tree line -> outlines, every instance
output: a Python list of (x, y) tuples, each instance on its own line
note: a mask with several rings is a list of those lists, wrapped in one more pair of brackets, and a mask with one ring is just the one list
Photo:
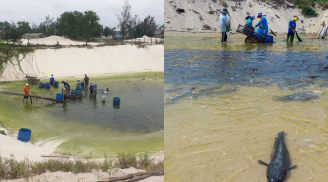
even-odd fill
[[(105, 36), (109, 36), (116, 37), (116, 28), (107, 26), (103, 27), (99, 22), (100, 19), (96, 12), (88, 10), (84, 12), (74, 11), (67, 11), (63, 13), (57, 18), (51, 18), (49, 15), (45, 17), (45, 21), (42, 22), (38, 25), (34, 23), (30, 26), (29, 22), (24, 21), (12, 22), (10, 23), (6, 21), (0, 23), (0, 30), (6, 31), (5, 39), (15, 42), (23, 37), (21, 36), (27, 33), (42, 33), (48, 36), (54, 35), (63, 36), (71, 39), (89, 41), (97, 37)], [(125, 0), (122, 12), (118, 15), (116, 15), (119, 22), (118, 29), (123, 39), (140, 37), (144, 35), (153, 36), (153, 30), (162, 28), (163, 30), (163, 25), (159, 26), (156, 22), (154, 16), (148, 16), (142, 20), (138, 19), (138, 16), (136, 15), (132, 18), (131, 11), (131, 7), (129, 4), (128, 0)]]

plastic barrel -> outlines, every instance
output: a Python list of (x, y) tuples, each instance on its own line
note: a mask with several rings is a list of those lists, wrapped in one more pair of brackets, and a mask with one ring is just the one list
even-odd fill
[(82, 94), (82, 90), (80, 89), (76, 89), (77, 94)]
[(84, 82), (81, 82), (81, 87), (84, 88)]
[(63, 96), (62, 93), (57, 93), (56, 96), (56, 100), (63, 100)]
[(115, 106), (119, 106), (120, 104), (120, 98), (118, 97), (114, 97), (113, 100), (113, 105)]
[(40, 82), (39, 84), (39, 88), (44, 88), (44, 83)]
[(263, 29), (259, 28), (257, 30), (256, 28), (256, 32), (255, 30), (257, 38), (261, 41), (263, 39), (265, 38), (263, 37), (267, 37), (266, 36), (263, 31)]
[(26, 128), (21, 128), (19, 131), (18, 136), (18, 140), (25, 142), (28, 142), (30, 140), (31, 134), (31, 130)]
[(45, 89), (50, 89), (50, 84), (49, 83), (45, 83), (44, 86)]
[(54, 83), (54, 87), (58, 87), (59, 85), (58, 81), (55, 81)]
[[(269, 38), (264, 40), (264, 43), (273, 43), (273, 36), (268, 34), (266, 35), (266, 37)], [(268, 39), (269, 39), (269, 40)]]
[(71, 93), (71, 95), (76, 95), (77, 94), (76, 90), (72, 90)]

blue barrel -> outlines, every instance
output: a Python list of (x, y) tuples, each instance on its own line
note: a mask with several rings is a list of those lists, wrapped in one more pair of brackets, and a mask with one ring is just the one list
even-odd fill
[(71, 90), (71, 95), (76, 95), (77, 93), (77, 91), (75, 90)]
[(84, 88), (84, 82), (81, 82), (81, 87)]
[(28, 142), (30, 140), (31, 134), (31, 130), (26, 128), (21, 128), (19, 131), (18, 136), (18, 140), (25, 142)]
[(120, 98), (118, 97), (114, 97), (113, 100), (113, 105), (119, 106), (120, 104)]
[(56, 100), (63, 100), (63, 96), (62, 93), (57, 93), (56, 96)]
[(40, 82), (39, 84), (39, 88), (44, 88), (44, 83)]
[(255, 30), (257, 38), (261, 41), (263, 39), (265, 39), (263, 38), (267, 36), (266, 35), (263, 31), (263, 29), (259, 28), (257, 30), (256, 28), (256, 32)]
[(55, 81), (54, 83), (54, 87), (58, 87), (59, 85), (58, 81)]
[(50, 89), (50, 84), (49, 83), (45, 83), (44, 86), (45, 89)]
[(264, 43), (273, 43), (273, 36), (268, 34), (266, 35), (267, 39), (264, 40)]

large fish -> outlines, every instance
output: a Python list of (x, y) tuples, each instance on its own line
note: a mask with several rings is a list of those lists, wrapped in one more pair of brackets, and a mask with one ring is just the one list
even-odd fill
[(284, 135), (283, 131), (279, 133), (275, 139), (274, 145), (270, 159), (268, 164), (260, 160), (257, 162), (260, 164), (266, 165), (267, 167), (267, 171), (266, 173), (268, 182), (281, 182), (286, 178), (288, 170), (289, 170), (293, 169), (297, 167), (296, 165), (291, 167), (290, 166), (290, 161), (289, 154), (283, 139)]
[(315, 93), (321, 93), (317, 91), (302, 91), (300, 92), (299, 92), (292, 94), (280, 97), (278, 96), (274, 96), (273, 99), (277, 101), (285, 101), (283, 102), (290, 101), (297, 101), (304, 102), (312, 100), (315, 100), (321, 98), (317, 95), (312, 94)]

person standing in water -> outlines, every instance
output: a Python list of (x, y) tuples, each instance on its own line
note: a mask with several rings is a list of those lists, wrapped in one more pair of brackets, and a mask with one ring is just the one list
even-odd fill
[(23, 88), (24, 94), (25, 94), (23, 99), (23, 103), (26, 98), (28, 102), (29, 89), (31, 88), (27, 85), (29, 84), (27, 82), (26, 84)]
[(66, 89), (68, 89), (68, 85), (64, 85), (64, 87), (62, 91), (62, 94), (65, 101), (67, 98), (67, 94), (68, 90)]
[(246, 24), (247, 24), (253, 27), (253, 20), (255, 19), (255, 15), (251, 15), (249, 19), (247, 20)]
[(84, 79), (85, 88), (88, 88), (89, 82), (89, 78), (86, 73)]
[(89, 90), (92, 95), (94, 93), (95, 87), (92, 81), (91, 83), (90, 81), (90, 85)]
[(52, 73), (51, 76), (49, 80), (51, 88), (52, 91), (53, 89), (55, 79), (54, 78)]
[(67, 84), (67, 90), (70, 90), (70, 85), (66, 82), (63, 80), (62, 82), (64, 85), (65, 87)]
[(289, 36), (291, 36), (296, 30), (296, 22), (298, 19), (298, 17), (294, 17), (294, 19), (289, 21), (289, 25), (287, 26), (289, 26), (288, 30), (287, 39), (288, 41)]
[(258, 17), (256, 18), (260, 18), (260, 21), (254, 26), (256, 27), (261, 26), (263, 30), (264, 35), (265, 34), (268, 34), (268, 26), (267, 19), (263, 15), (262, 13), (258, 13)]
[(225, 7), (222, 12), (221, 10), (221, 14), (222, 13), (219, 17), (219, 24), (222, 35), (221, 43), (222, 42), (226, 42), (227, 40), (227, 30), (229, 25), (230, 27), (230, 25), (226, 16), (226, 15), (230, 13), (228, 11)]

